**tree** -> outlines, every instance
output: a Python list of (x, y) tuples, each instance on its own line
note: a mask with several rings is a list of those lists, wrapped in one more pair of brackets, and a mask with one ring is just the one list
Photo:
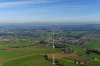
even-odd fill
[(39, 43), (40, 44), (46, 44), (48, 43), (44, 40), (40, 40)]

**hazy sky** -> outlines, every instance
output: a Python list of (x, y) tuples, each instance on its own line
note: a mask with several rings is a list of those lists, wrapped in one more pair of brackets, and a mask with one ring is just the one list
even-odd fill
[(0, 0), (0, 23), (6, 23), (13, 22), (11, 23), (20, 22), (90, 22), (99, 23), (100, 21), (100, 0)]

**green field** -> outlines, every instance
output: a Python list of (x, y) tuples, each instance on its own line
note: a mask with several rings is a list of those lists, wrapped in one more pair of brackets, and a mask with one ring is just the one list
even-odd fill
[(33, 55), (35, 56), (31, 56), (20, 59), (15, 60), (8, 62), (7, 62), (1, 66), (52, 66), (52, 63), (44, 59), (45, 58), (41, 55)]
[[(44, 55), (48, 54), (52, 54), (54, 51), (52, 49), (52, 40), (47, 39), (50, 38), (52, 34), (52, 32), (40, 32), (42, 33), (37, 33), (33, 36), (32, 37), (28, 36), (29, 37), (23, 36), (25, 37), (9, 36), (13, 38), (13, 40), (7, 41), (0, 41), (0, 66), (52, 66), (52, 62), (48, 60), (45, 59)], [(99, 40), (94, 38), (88, 41), (87, 40), (89, 39), (80, 39), (83, 38), (92, 37), (90, 36), (94, 35), (89, 32), (80, 32), (82, 31), (78, 32), (77, 31), (71, 32), (72, 31), (68, 32), (56, 32), (55, 39), (53, 40), (57, 41), (54, 43), (59, 46), (62, 46), (60, 47), (56, 47), (55, 52), (56, 53), (62, 53), (63, 48), (64, 49), (68, 49), (67, 50), (69, 49), (71, 53), (81, 57), (89, 59), (89, 60), (85, 62), (88, 62), (87, 66), (99, 66), (100, 64), (100, 58), (99, 54), (94, 53), (88, 54), (86, 54), (87, 49), (92, 48), (94, 48), (99, 49), (100, 47), (100, 42)], [(80, 66), (80, 65), (73, 62), (77, 61), (82, 62), (79, 60), (74, 59), (67, 57), (61, 57), (56, 59), (56, 66)], [(59, 38), (64, 38), (62, 39), (66, 41), (59, 41)], [(74, 42), (74, 40), (77, 40), (75, 39), (79, 39), (79, 42)], [(68, 41), (65, 39), (68, 39), (72, 41)], [(93, 59), (97, 58), (96, 59), (96, 60)], [(64, 53), (67, 54), (69, 53)]]

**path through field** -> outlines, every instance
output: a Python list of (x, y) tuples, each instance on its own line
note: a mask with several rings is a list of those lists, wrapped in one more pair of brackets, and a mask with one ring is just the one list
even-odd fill
[(31, 56), (34, 56), (36, 54), (32, 54), (28, 55), (22, 56), (12, 58), (6, 59), (0, 61), (0, 66), (4, 63), (7, 62), (19, 59)]

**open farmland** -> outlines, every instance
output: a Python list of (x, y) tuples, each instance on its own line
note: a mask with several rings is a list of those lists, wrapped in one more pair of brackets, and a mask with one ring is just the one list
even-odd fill
[[(33, 65), (40, 66), (52, 66), (52, 58), (54, 54), (55, 56), (55, 66), (99, 66), (100, 64), (100, 56), (99, 52), (100, 48), (100, 42), (99, 40), (100, 36), (100, 32), (98, 31), (68, 31), (64, 30), (64, 31), (60, 29), (59, 31), (53, 31), (49, 28), (44, 30), (36, 29), (38, 30), (27, 29), (11, 30), (7, 30), (10, 32), (6, 32), (0, 33), (0, 66), (35, 66)], [(54, 42), (55, 50), (51, 48)]]
[(100, 0), (0, 0), (0, 66), (100, 66)]

